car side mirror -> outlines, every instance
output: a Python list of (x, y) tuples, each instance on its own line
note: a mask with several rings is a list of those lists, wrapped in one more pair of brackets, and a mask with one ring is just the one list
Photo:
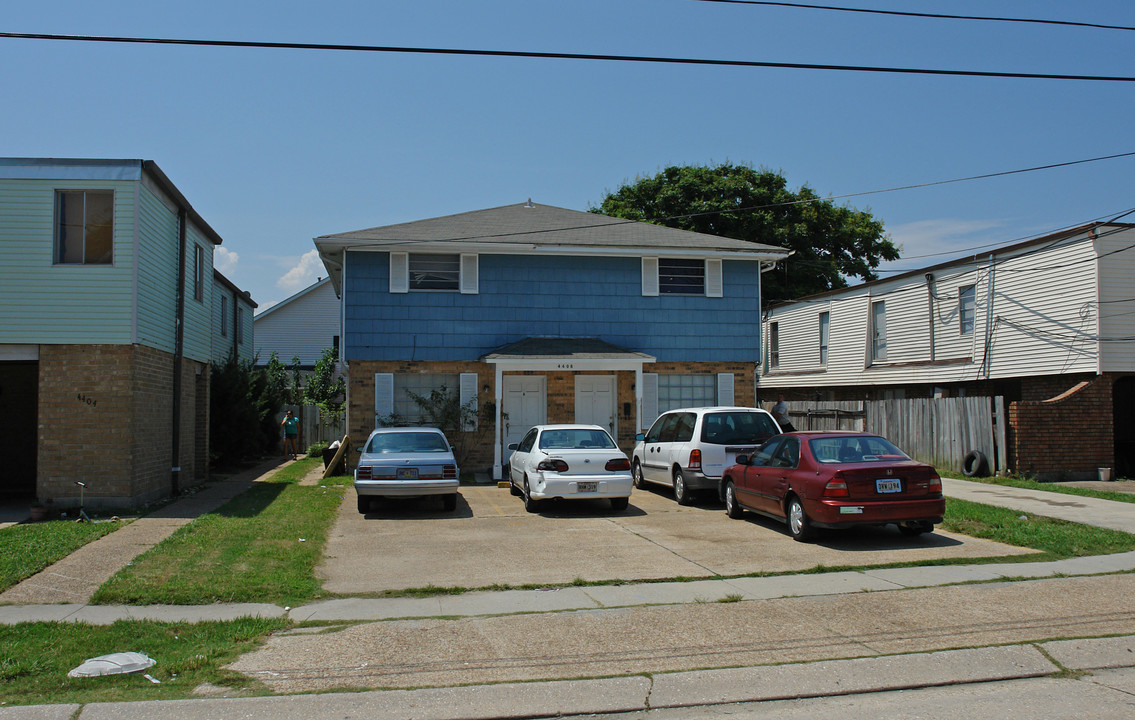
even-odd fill
[(750, 463), (751, 456), (747, 454), (740, 454), (735, 457), (735, 462), (740, 465), (749, 465)]
[(518, 449), (518, 443), (512, 443), (508, 444), (507, 449), (510, 450), (514, 451)]
[(643, 442), (645, 439), (645, 434), (643, 433), (637, 433), (635, 436), (635, 442)]

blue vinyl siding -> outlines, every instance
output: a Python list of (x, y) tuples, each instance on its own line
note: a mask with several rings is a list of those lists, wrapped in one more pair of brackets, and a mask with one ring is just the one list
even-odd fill
[(345, 340), (346, 359), (376, 361), (403, 360), (472, 361), (496, 348), (532, 336), (561, 337), (594, 337), (656, 357), (661, 362), (695, 361), (752, 362), (759, 357), (759, 263), (755, 261), (724, 261), (723, 266), (724, 298), (673, 295), (642, 297), (640, 257), (592, 257), (480, 255), (479, 294), (465, 295), (454, 292), (389, 293), (388, 253), (355, 252), (348, 253), (343, 287), (347, 333)]

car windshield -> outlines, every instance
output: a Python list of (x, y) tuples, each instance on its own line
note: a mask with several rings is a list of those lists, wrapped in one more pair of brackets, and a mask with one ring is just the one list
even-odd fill
[(831, 437), (813, 438), (809, 442), (813, 456), (821, 463), (855, 463), (906, 460), (908, 456), (884, 438), (877, 436), (850, 436), (848, 437)]
[(540, 450), (589, 449), (615, 449), (615, 445), (606, 432), (600, 429), (554, 429), (544, 431), (540, 437), (539, 446)]
[(751, 444), (761, 443), (779, 432), (770, 417), (764, 413), (739, 411), (709, 413), (704, 418), (702, 427), (701, 440), (707, 443), (724, 445)]
[(388, 432), (374, 435), (371, 439), (365, 452), (375, 454), (416, 453), (438, 453), (449, 452), (448, 444), (443, 436), (435, 432)]

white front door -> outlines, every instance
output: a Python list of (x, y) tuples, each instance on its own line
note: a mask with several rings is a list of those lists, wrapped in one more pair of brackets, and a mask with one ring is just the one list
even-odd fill
[(518, 443), (532, 426), (547, 423), (546, 396), (546, 380), (545, 376), (513, 375), (504, 375), (502, 381), (502, 413), (507, 414), (502, 416), (503, 429), (502, 436), (502, 458), (506, 464), (511, 453), (507, 446), (512, 443)]
[(575, 422), (579, 424), (593, 424), (607, 429), (613, 438), (617, 438), (616, 391), (616, 376), (598, 375), (575, 375)]

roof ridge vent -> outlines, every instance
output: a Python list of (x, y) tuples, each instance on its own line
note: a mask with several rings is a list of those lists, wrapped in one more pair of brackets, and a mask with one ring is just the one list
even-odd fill
[(532, 201), (530, 197), (529, 196), (526, 203), (523, 207), (531, 209), (531, 208), (535, 208), (535, 206)]

